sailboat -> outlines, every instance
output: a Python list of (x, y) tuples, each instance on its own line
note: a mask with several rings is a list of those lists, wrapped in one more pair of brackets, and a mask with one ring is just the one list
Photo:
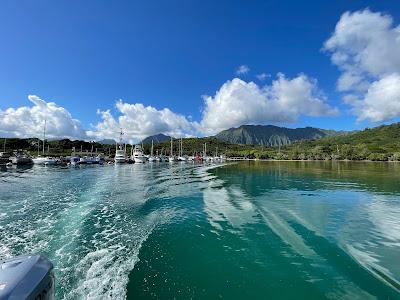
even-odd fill
[(203, 162), (207, 162), (212, 161), (212, 157), (207, 156), (207, 147), (206, 143), (204, 143), (203, 156)]
[(123, 139), (122, 141), (123, 132), (121, 127), (121, 129), (119, 143), (116, 143), (116, 150), (115, 159), (115, 163), (125, 163), (126, 161), (126, 152), (123, 145)]
[(158, 149), (156, 152), (155, 161), (160, 162), (162, 161), (161, 158), (158, 153)]
[(172, 162), (176, 161), (175, 157), (173, 155), (173, 141), (171, 136), (171, 140), (170, 151), (169, 162)]
[(151, 150), (150, 155), (148, 159), (149, 162), (155, 162), (157, 160), (156, 157), (153, 156), (154, 148), (153, 140), (152, 139)]
[(40, 146), (40, 140), (38, 137), (38, 155), (37, 157), (32, 159), (32, 160), (34, 164), (47, 165), (54, 165), (59, 161), (51, 157), (46, 157), (44, 156), (45, 152), (45, 143), (46, 129), (46, 125), (47, 121), (45, 120), (44, 124), (43, 135), (43, 148), (42, 152), (43, 156), (40, 156), (39, 152)]
[(183, 146), (182, 137), (180, 140), (180, 144), (178, 160), (179, 161), (185, 162), (187, 160), (186, 157), (183, 156)]
[(220, 157), (218, 155), (218, 147), (216, 147), (216, 151), (214, 157), (213, 156), (212, 161), (217, 162), (221, 161), (220, 160)]

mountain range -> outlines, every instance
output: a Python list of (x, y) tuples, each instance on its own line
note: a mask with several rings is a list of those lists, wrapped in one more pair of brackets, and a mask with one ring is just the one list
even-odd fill
[[(312, 127), (298, 128), (293, 129), (289, 128), (270, 125), (243, 125), (237, 128), (232, 128), (222, 131), (214, 136), (218, 140), (232, 144), (260, 145), (265, 146), (280, 146), (288, 145), (294, 142), (302, 140), (311, 140), (318, 139), (323, 137), (343, 135), (349, 133), (345, 131), (326, 130)], [(169, 141), (171, 137), (163, 134), (157, 134), (146, 138), (143, 140), (143, 144), (151, 144), (152, 139), (155, 144)]]
[(328, 136), (334, 136), (346, 134), (347, 132), (342, 131), (326, 130), (312, 127), (298, 128), (293, 129), (291, 128), (280, 127), (271, 125), (243, 125), (237, 128), (231, 128), (220, 132), (215, 137), (219, 140), (235, 144), (257, 145), (270, 146), (288, 145), (294, 142), (302, 140), (310, 140), (317, 139)]

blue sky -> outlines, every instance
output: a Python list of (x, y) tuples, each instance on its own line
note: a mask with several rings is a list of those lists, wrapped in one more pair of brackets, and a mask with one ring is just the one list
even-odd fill
[[(377, 12), (391, 16), (394, 28), (400, 21), (400, 3), (396, 1), (153, 1), (3, 1), (0, 5), (0, 109), (4, 113), (8, 108), (29, 107), (33, 104), (27, 99), (28, 95), (35, 95), (48, 102), (54, 102), (69, 112), (73, 118), (79, 120), (84, 129), (93, 129), (101, 120), (101, 115), (96, 114), (97, 109), (104, 111), (109, 110), (116, 120), (122, 113), (116, 107), (116, 103), (120, 98), (125, 103), (141, 103), (159, 110), (167, 108), (191, 121), (201, 122), (204, 106), (203, 95), (214, 96), (224, 83), (238, 77), (247, 83), (253, 81), (260, 86), (271, 84), (280, 71), (290, 80), (301, 73), (317, 81), (318, 88), (327, 103), (339, 111), (335, 116), (309, 116), (301, 112), (296, 119), (278, 123), (289, 127), (308, 126), (350, 130), (397, 120), (397, 115), (386, 118), (368, 118), (356, 123), (357, 115), (349, 112), (351, 106), (343, 103), (343, 92), (337, 91), (337, 81), (343, 71), (331, 62), (331, 54), (322, 50), (324, 44), (332, 35), (343, 13), (361, 11), (367, 8), (372, 12)], [(249, 72), (239, 75), (235, 73), (240, 65), (248, 65)], [(265, 81), (257, 80), (256, 75), (263, 73), (273, 75)], [(277, 123), (272, 119), (266, 118), (263, 123)]]

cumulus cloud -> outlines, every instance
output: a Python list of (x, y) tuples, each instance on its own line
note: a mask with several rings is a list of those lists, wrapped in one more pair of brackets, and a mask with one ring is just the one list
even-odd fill
[(237, 76), (238, 75), (242, 75), (247, 74), (250, 70), (250, 68), (246, 65), (242, 65), (238, 67), (236, 71)]
[(376, 122), (389, 120), (400, 116), (399, 104), (400, 92), (398, 79), (400, 72), (400, 26), (394, 26), (391, 16), (367, 10), (357, 11), (353, 13), (347, 12), (342, 15), (331, 37), (324, 43), (324, 50), (330, 53), (332, 63), (336, 65), (342, 72), (337, 84), (338, 90), (345, 93), (345, 101), (352, 106), (352, 110), (357, 116), (359, 120), (368, 120)]
[(151, 106), (145, 106), (140, 103), (131, 104), (120, 100), (115, 104), (119, 115), (118, 117), (114, 117), (109, 110), (98, 112), (102, 119), (98, 124), (94, 126), (94, 130), (87, 131), (88, 136), (96, 138), (115, 138), (122, 127), (126, 138), (130, 141), (137, 141), (154, 134), (162, 133), (174, 136), (191, 136), (195, 131), (196, 123), (188, 120), (185, 116), (175, 113), (167, 108), (159, 110)]
[(118, 116), (113, 116), (110, 110), (98, 111), (102, 120), (97, 124), (93, 126), (93, 130), (87, 132), (88, 136), (95, 138), (115, 138), (122, 127), (128, 141), (138, 141), (150, 135), (161, 133), (177, 136), (212, 135), (222, 130), (244, 124), (286, 123), (295, 121), (300, 115), (315, 116), (324, 116), (337, 114), (337, 110), (328, 105), (325, 97), (317, 87), (317, 81), (302, 74), (292, 79), (288, 79), (282, 74), (278, 74), (277, 78), (270, 85), (260, 86), (252, 82), (247, 82), (237, 78), (227, 82), (218, 90), (214, 96), (204, 96), (204, 107), (202, 113), (202, 118), (200, 122), (196, 122), (167, 108), (159, 109), (139, 103), (130, 104), (121, 100), (116, 103), (117, 112)]
[(86, 134), (82, 127), (80, 122), (76, 119), (72, 118), (71, 114), (64, 108), (53, 102), (47, 102), (34, 95), (29, 95), (28, 99), (34, 105), (29, 107), (27, 106), (16, 108), (9, 108), (5, 110), (0, 110), (0, 132), (2, 136), (17, 137), (42, 137), (44, 124), (46, 119), (46, 136), (50, 138), (69, 138), (73, 139), (78, 138), (86, 138)]
[(358, 116), (358, 121), (368, 120), (372, 120), (377, 122), (384, 121), (388, 119), (392, 119), (400, 116), (400, 75), (395, 73), (394, 73), (372, 83), (364, 96), (361, 100), (355, 97), (353, 98), (346, 98), (347, 102), (353, 106), (353, 110)]
[(77, 119), (72, 118), (71, 114), (64, 108), (53, 102), (47, 102), (34, 95), (28, 97), (33, 106), (29, 107), (9, 108), (4, 111), (0, 110), (0, 134), (4, 136), (31, 137), (42, 137), (44, 120), (47, 121), (47, 136), (53, 138), (88, 139), (100, 140), (106, 138), (116, 139), (122, 127), (125, 134), (125, 141), (136, 142), (148, 136), (160, 133), (176, 136), (186, 136), (211, 135), (228, 128), (248, 124), (283, 123), (294, 122), (300, 115), (315, 116), (333, 115), (337, 110), (328, 105), (325, 97), (318, 89), (316, 80), (310, 78), (303, 74), (291, 79), (287, 78), (282, 74), (278, 74), (277, 78), (269, 85), (262, 86), (236, 78), (223, 84), (214, 96), (205, 96), (201, 122), (197, 122), (188, 117), (177, 113), (167, 108), (159, 109), (139, 103), (128, 103), (120, 100), (115, 103), (116, 113), (109, 110), (98, 110), (97, 113), (100, 117), (99, 123), (91, 126), (91, 130), (85, 130)]
[(315, 116), (322, 116), (333, 115), (337, 113), (337, 109), (332, 107), (327, 104), (326, 98), (320, 91), (317, 86), (317, 81), (302, 74), (292, 79), (287, 78), (282, 74), (278, 74), (277, 78), (269, 85), (259, 86), (253, 82), (246, 82), (238, 78), (228, 81), (218, 90), (214, 96), (204, 96), (205, 106), (203, 112), (202, 120), (200, 123), (200, 131), (207, 134), (213, 134), (225, 129), (245, 124), (286, 123), (295, 121), (300, 115)]

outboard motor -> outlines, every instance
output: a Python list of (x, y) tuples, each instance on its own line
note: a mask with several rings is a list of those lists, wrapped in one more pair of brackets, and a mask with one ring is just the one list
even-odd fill
[(55, 292), (53, 265), (48, 259), (40, 255), (34, 255), (30, 256), (23, 256), (0, 262), (0, 300), (15, 300), (19, 299), (40, 300), (53, 300)]

